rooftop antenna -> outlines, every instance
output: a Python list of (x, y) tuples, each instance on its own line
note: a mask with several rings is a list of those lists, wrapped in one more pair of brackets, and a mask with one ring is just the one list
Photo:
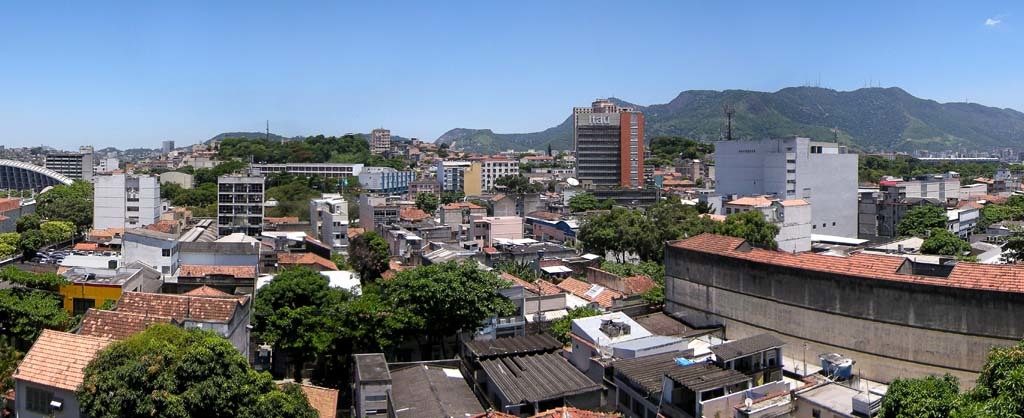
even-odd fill
[(269, 133), (269, 120), (266, 120), (266, 140), (268, 141), (270, 140)]
[(726, 140), (729, 141), (733, 140), (732, 129), (732, 117), (735, 112), (734, 108), (727, 104), (723, 106), (723, 110), (727, 118)]

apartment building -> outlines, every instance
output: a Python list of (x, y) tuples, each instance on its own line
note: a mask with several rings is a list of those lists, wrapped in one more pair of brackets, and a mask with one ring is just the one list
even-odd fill
[(644, 120), (643, 113), (629, 108), (618, 107), (607, 99), (598, 99), (589, 107), (577, 107), (573, 109), (573, 130), (577, 168), (577, 176), (584, 188), (588, 189), (621, 187), (626, 188), (640, 188), (644, 186), (643, 170), (644, 160)]
[(161, 214), (160, 189), (158, 178), (150, 175), (131, 175), (120, 173), (96, 176), (94, 190), (94, 211), (93, 228), (97, 230), (112, 228), (121, 228), (128, 229), (141, 227), (155, 223)]
[(218, 177), (218, 217), (217, 224), (218, 236), (225, 236), (235, 233), (243, 233), (250, 236), (259, 236), (262, 231), (264, 212), (264, 176), (231, 174)]

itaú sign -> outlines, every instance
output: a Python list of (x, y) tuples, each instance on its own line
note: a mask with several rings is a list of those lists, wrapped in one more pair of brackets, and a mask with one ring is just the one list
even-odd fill
[(607, 125), (612, 123), (610, 115), (599, 115), (591, 114), (590, 117), (590, 124), (599, 125)]

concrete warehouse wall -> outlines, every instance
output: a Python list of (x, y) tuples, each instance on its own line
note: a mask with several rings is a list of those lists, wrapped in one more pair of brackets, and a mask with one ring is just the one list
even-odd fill
[(817, 353), (836, 350), (858, 361), (857, 368), (867, 378), (889, 381), (898, 376), (920, 376), (948, 371), (966, 380), (972, 379), (982, 367), (991, 346), (1014, 344), (1024, 336), (1024, 295), (1017, 293), (993, 292), (922, 285), (829, 274), (762, 264), (667, 246), (666, 251), (666, 311), (671, 314), (680, 313), (682, 318), (693, 325), (725, 325), (728, 338), (743, 337), (766, 331), (780, 334), (791, 343), (784, 351), (792, 358), (801, 358), (803, 342), (811, 343), (810, 361), (817, 362)]

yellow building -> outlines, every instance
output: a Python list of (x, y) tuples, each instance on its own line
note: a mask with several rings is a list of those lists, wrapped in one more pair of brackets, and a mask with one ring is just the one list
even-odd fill
[(63, 273), (70, 283), (59, 288), (59, 292), (63, 300), (63, 308), (73, 315), (80, 315), (85, 313), (88, 309), (102, 306), (108, 302), (112, 304), (118, 300), (123, 292), (131, 291), (146, 292), (159, 292), (162, 285), (162, 277), (160, 272), (147, 266), (140, 265), (135, 267), (124, 267), (113, 270), (106, 269), (74, 268)]
[(483, 171), (481, 162), (473, 162), (470, 167), (466, 168), (463, 175), (464, 186), (463, 191), (466, 196), (480, 196), (482, 193), (482, 173)]

